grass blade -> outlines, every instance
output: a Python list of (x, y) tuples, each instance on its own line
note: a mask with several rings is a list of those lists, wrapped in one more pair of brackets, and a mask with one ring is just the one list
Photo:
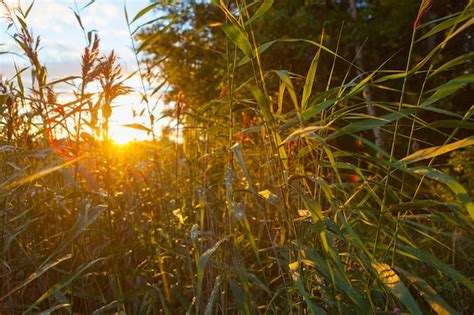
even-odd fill
[(374, 262), (372, 265), (377, 272), (378, 277), (380, 281), (385, 285), (394, 296), (407, 307), (411, 314), (421, 315), (423, 314), (421, 310), (411, 294), (399, 277), (391, 267), (387, 264)]

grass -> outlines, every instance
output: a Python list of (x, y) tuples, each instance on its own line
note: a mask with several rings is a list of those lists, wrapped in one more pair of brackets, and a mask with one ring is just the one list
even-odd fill
[[(432, 86), (438, 74), (455, 66), (466, 66), (473, 54), (461, 55), (444, 65), (437, 63), (436, 57), (453, 38), (472, 25), (470, 3), (465, 10), (436, 23), (445, 25), (445, 39), (420, 61), (408, 58), (405, 71), (391, 72), (382, 65), (380, 69), (349, 78), (350, 68), (357, 66), (340, 56), (336, 47), (324, 47), (324, 35), (319, 42), (305, 41), (314, 46), (315, 56), (305, 79), (284, 70), (262, 68), (265, 43), (256, 43), (251, 24), (259, 16), (250, 16), (243, 0), (238, 17), (221, 3), (227, 22), (222, 28), (228, 38), (228, 95), (196, 109), (186, 107), (185, 94), (176, 99), (179, 144), (168, 133), (149, 141), (116, 146), (108, 138), (108, 122), (115, 97), (129, 93), (114, 54), (101, 55), (99, 39), (84, 31), (88, 41), (82, 56), (82, 73), (52, 83), (40, 58), (38, 40), (28, 29), (27, 18), (29, 9), (17, 11), (10, 17), (16, 32), (14, 39), (32, 65), (2, 85), (0, 131), (1, 182), (0, 189), (2, 248), (0, 313), (83, 314), (145, 314), (196, 313), (385, 314), (403, 312), (449, 314), (473, 312), (474, 206), (472, 199), (472, 178), (459, 176), (460, 171), (471, 174), (473, 136), (465, 135), (472, 127), (473, 106), (461, 115), (437, 106), (455, 95), (462, 87), (473, 82), (472, 73)], [(348, 76), (343, 82), (325, 82), (326, 91), (316, 93), (313, 88), (321, 53), (331, 55), (335, 63), (347, 64)], [(367, 100), (362, 92), (367, 88), (391, 87), (400, 101)], [(54, 88), (63, 82), (76, 82), (76, 99), (68, 104), (58, 103)], [(233, 81), (239, 60), (252, 64), (253, 74), (246, 83)], [(423, 77), (423, 85), (415, 98), (405, 92), (412, 77)], [(438, 144), (426, 142), (422, 136), (427, 129), (439, 136)], [(426, 25), (415, 26), (410, 49), (415, 49), (421, 38), (417, 31)], [(425, 121), (423, 113), (438, 113), (443, 123)], [(146, 84), (150, 84), (139, 65), (144, 97), (148, 103)], [(386, 145), (375, 144), (373, 129), (380, 131)], [(30, 69), (33, 77), (30, 90), (22, 83)], [(280, 82), (275, 92), (267, 82), (276, 78)], [(147, 104), (152, 130), (156, 120)], [(268, 4), (266, 0), (256, 14), (264, 14)], [(285, 46), (304, 39), (284, 39)], [(379, 116), (366, 113), (369, 106), (375, 108)], [(99, 92), (91, 92), (94, 83), (101, 87)], [(143, 12), (128, 21), (130, 27)], [(134, 48), (139, 63), (140, 48)]]

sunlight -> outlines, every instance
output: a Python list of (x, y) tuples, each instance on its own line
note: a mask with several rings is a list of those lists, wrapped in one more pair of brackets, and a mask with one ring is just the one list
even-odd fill
[[(109, 127), (109, 136), (113, 142), (119, 145), (124, 145), (130, 142), (139, 141), (150, 140), (151, 137), (146, 130), (134, 129), (124, 125), (137, 124), (141, 124), (143, 120), (143, 117), (138, 117), (133, 114), (133, 110), (140, 111), (140, 109), (131, 104), (139, 104), (141, 100), (139, 95), (132, 93), (129, 94), (120, 96), (116, 100), (116, 105), (113, 106), (112, 114), (110, 118)], [(137, 82), (131, 82), (132, 84)]]
[(473, 0), (382, 0), (281, 1), (35, 0), (0, 0), (0, 214), (2, 254), (0, 277), (0, 314), (60, 313), (77, 314), (114, 313), (231, 314), (474, 314), (474, 195), (474, 143), (472, 105)]
[(109, 134), (111, 140), (115, 143), (119, 145), (124, 145), (134, 141), (143, 141), (149, 139), (146, 131), (138, 130), (126, 127), (122, 125), (115, 125), (110, 127)]

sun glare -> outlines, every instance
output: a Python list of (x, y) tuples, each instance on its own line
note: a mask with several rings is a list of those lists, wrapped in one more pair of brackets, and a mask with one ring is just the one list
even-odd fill
[(114, 105), (111, 117), (110, 116), (109, 133), (110, 139), (115, 143), (119, 145), (124, 145), (134, 141), (139, 141), (150, 140), (151, 136), (144, 130), (136, 129), (124, 126), (127, 125), (140, 124), (141, 122), (135, 120), (132, 109), (135, 108), (132, 104), (139, 104), (141, 100), (140, 96), (135, 93), (130, 93), (126, 95), (123, 95), (116, 99), (116, 105)]
[(110, 137), (113, 142), (119, 145), (125, 145), (131, 142), (136, 141), (143, 141), (149, 139), (146, 131), (137, 130), (119, 125), (117, 126), (111, 126), (109, 132)]

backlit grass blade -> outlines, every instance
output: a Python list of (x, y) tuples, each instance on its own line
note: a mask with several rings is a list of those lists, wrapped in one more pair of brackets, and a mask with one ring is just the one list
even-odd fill
[(328, 283), (334, 283), (335, 287), (347, 296), (355, 305), (359, 311), (364, 313), (369, 312), (370, 308), (368, 303), (364, 299), (360, 292), (356, 289), (352, 285), (345, 276), (339, 262), (336, 268), (332, 267), (335, 266), (329, 262), (326, 258), (335, 259), (326, 251), (326, 256), (321, 255), (314, 250), (306, 246), (304, 246), (301, 252), (306, 260), (301, 262), (308, 264), (316, 269), (320, 275), (324, 277)]
[(263, 0), (263, 2), (253, 15), (245, 22), (245, 26), (249, 26), (251, 24), (256, 20), (261, 17), (273, 6), (274, 0)]
[(212, 315), (213, 313), (213, 308), (216, 300), (218, 296), (220, 287), (222, 280), (221, 276), (217, 276), (216, 279), (216, 283), (212, 291), (204, 313), (206, 315)]
[(415, 109), (407, 108), (409, 109), (404, 109), (399, 112), (396, 112), (373, 118), (365, 119), (348, 124), (338, 129), (329, 135), (329, 139), (335, 138), (339, 136), (344, 134), (355, 133), (366, 130), (369, 130), (374, 128), (378, 128), (405, 117), (417, 111)]
[[(302, 94), (302, 98), (301, 111), (305, 111), (307, 107), (309, 98), (310, 98), (313, 88), (315, 78), (317, 70), (319, 63), (321, 52), (321, 46), (320, 46), (311, 63), (310, 67), (306, 76), (306, 79)], [(324, 31), (323, 29), (323, 33), (321, 36), (321, 42), (323, 39)]]
[(330, 99), (319, 103), (313, 104), (313, 101), (309, 106), (301, 115), (304, 120), (307, 120), (315, 116), (334, 105), (338, 100), (336, 99)]
[(37, 305), (41, 303), (45, 300), (51, 295), (52, 295), (57, 291), (61, 290), (66, 287), (68, 286), (76, 279), (86, 270), (98, 262), (104, 259), (105, 258), (98, 258), (77, 269), (76, 271), (59, 282), (49, 289), (28, 308), (25, 312), (27, 313), (33, 310)]
[(196, 311), (200, 313), (200, 307), (202, 296), (202, 284), (205, 270), (207, 266), (208, 262), (213, 254), (214, 254), (223, 242), (227, 241), (227, 239), (223, 239), (214, 244), (214, 246), (208, 249), (200, 256), (197, 267), (197, 277), (196, 300)]
[(454, 16), (451, 18), (447, 20), (440, 23), (424, 34), (419, 38), (416, 41), (418, 42), (430, 37), (451, 27), (467, 19), (474, 17), (474, 11), (470, 11), (463, 13), (460, 15)]
[(458, 314), (425, 280), (424, 280), (404, 270), (397, 268), (398, 271), (399, 269), (406, 279), (417, 289), (419, 293), (426, 301), (437, 314), (442, 315), (453, 315)]
[(51, 252), (48, 257), (43, 264), (43, 265), (47, 263), (57, 255), (59, 255), (63, 250), (83, 233), (85, 232), (88, 227), (92, 224), (106, 211), (106, 207), (102, 205), (100, 206), (96, 206), (92, 208), (86, 208), (85, 212), (79, 215), (74, 225), (63, 238), (61, 243), (57, 245), (57, 247), (51, 250)]
[(245, 34), (243, 30), (231, 24), (227, 24), (220, 27), (222, 28), (222, 29), (229, 39), (244, 53), (247, 57), (252, 58), (253, 54), (252, 51), (252, 47), (248, 38), (247, 34)]
[(423, 314), (421, 310), (418, 305), (409, 291), (403, 283), (400, 278), (388, 264), (372, 262), (373, 267), (377, 272), (378, 278), (391, 293), (396, 296), (399, 301), (404, 304), (411, 314), (421, 315)]
[(436, 92), (426, 100), (419, 106), (425, 107), (430, 105), (457, 92), (461, 88), (465, 85), (474, 83), (474, 75), (466, 75), (451, 80), (448, 82), (436, 88)]
[(310, 299), (312, 298), (305, 288), (304, 283), (302, 282), (300, 270), (299, 262), (293, 262), (288, 265), (289, 270), (293, 281), (294, 281), (308, 308), (311, 314), (316, 315), (322, 315), (327, 314), (325, 310), (320, 307), (314, 302)]
[[(257, 54), (259, 54), (260, 55), (270, 48), (274, 44), (278, 41), (277, 40), (273, 40), (265, 43), (261, 45), (257, 48)], [(244, 65), (248, 63), (252, 60), (251, 57), (250, 57), (246, 55), (237, 63), (236, 67), (239, 67)], [(256, 53), (252, 53), (253, 57), (255, 57)]]
[(465, 54), (452, 59), (449, 61), (440, 66), (430, 74), (430, 77), (432, 77), (443, 71), (445, 71), (462, 64), (464, 63), (471, 62), (474, 58), (474, 52), (470, 52), (470, 53)]
[(466, 138), (447, 145), (437, 146), (420, 150), (417, 151), (410, 155), (405, 157), (399, 160), (407, 164), (413, 163), (419, 161), (431, 158), (453, 151), (461, 148), (468, 147), (474, 145), (474, 136)]
[(443, 275), (448, 277), (463, 285), (472, 293), (474, 293), (474, 284), (465, 276), (444, 262), (435, 257), (429, 253), (423, 250), (400, 244), (398, 246), (405, 251), (414, 256), (426, 264), (430, 265), (443, 273)]
[(159, 6), (168, 5), (168, 3), (158, 2), (154, 3), (153, 3), (144, 8), (137, 13), (129, 24), (131, 24), (133, 23), (152, 10), (158, 7)]
[(33, 273), (26, 279), (12, 289), (0, 298), (0, 302), (3, 301), (9, 296), (14, 293), (30, 284), (31, 282), (40, 277), (46, 272), (64, 261), (65, 261), (72, 258), (72, 254), (68, 254), (66, 255), (61, 257), (42, 266)]
[[(295, 109), (299, 109), (298, 99), (296, 94), (294, 85), (290, 76), (289, 72), (285, 70), (278, 70), (274, 71), (278, 76), (288, 92)], [(283, 94), (279, 97), (283, 98)]]
[(243, 154), (241, 145), (238, 142), (231, 147), (232, 152), (233, 152), (242, 171), (249, 185), (250, 189), (253, 189), (253, 182), (248, 168), (247, 167)]
[(65, 162), (59, 165), (52, 167), (47, 168), (35, 173), (31, 175), (14, 181), (9, 183), (5, 183), (0, 187), (0, 191), (7, 191), (28, 183), (30, 183), (48, 175), (67, 167), (85, 158), (86, 154), (76, 158)]
[(40, 315), (48, 315), (53, 314), (59, 310), (66, 308), (70, 308), (72, 306), (69, 304), (61, 304), (48, 308), (48, 309), (43, 311), (37, 314)]
[(471, 200), (469, 195), (465, 188), (457, 181), (453, 177), (443, 173), (438, 170), (428, 167), (419, 166), (421, 167), (410, 168), (409, 171), (415, 174), (422, 175), (447, 185), (456, 195), (456, 196), (463, 204), (465, 206), (472, 221), (474, 221), (474, 204)]

